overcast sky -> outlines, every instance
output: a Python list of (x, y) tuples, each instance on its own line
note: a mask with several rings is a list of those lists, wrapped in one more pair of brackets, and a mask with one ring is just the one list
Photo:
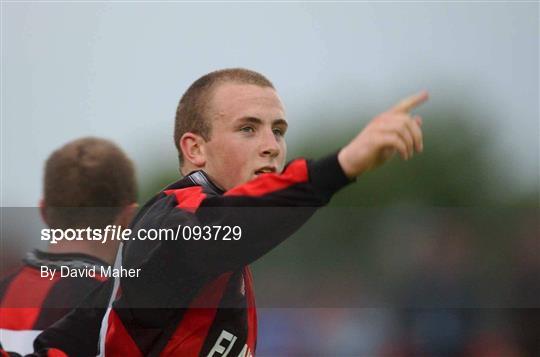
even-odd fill
[[(340, 3), (240, 3), (220, 4), (216, 3), (96, 2), (75, 3), (57, 2), (2, 2), (1, 152), (2, 206), (35, 206), (40, 196), (43, 162), (52, 151), (73, 138), (89, 135), (105, 136), (118, 142), (134, 160), (142, 178), (160, 161), (162, 166), (177, 165), (172, 137), (173, 118), (178, 99), (190, 83), (205, 72), (226, 67), (247, 67), (263, 72), (275, 83), (286, 106), (291, 127), (288, 141), (295, 141), (308, 127), (310, 133), (338, 126), (350, 110), (375, 114), (403, 96), (420, 89), (428, 89), (432, 97), (430, 105), (443, 107), (464, 106), (485, 110), (485, 116), (477, 119), (489, 124), (501, 165), (515, 173), (517, 183), (530, 186), (538, 183), (539, 97), (538, 85), (539, 23), (538, 3)], [(321, 114), (333, 116), (330, 122), (313, 122)], [(358, 118), (363, 123), (370, 118)]]

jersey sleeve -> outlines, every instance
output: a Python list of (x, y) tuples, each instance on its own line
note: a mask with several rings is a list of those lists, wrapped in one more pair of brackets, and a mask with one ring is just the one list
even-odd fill
[(173, 251), (182, 255), (177, 259), (166, 260), (183, 262), (183, 271), (188, 271), (193, 274), (215, 274), (240, 268), (256, 260), (290, 236), (296, 231), (312, 216), (316, 209), (326, 204), (334, 193), (350, 182), (344, 173), (337, 159), (337, 153), (317, 161), (299, 159), (292, 161), (281, 174), (264, 174), (245, 184), (236, 187), (220, 195), (206, 196), (200, 186), (196, 186), (178, 190), (170, 193), (176, 196), (177, 206), (163, 220), (161, 226), (165, 228), (173, 228), (180, 224), (203, 227), (240, 227), (242, 234), (239, 240), (212, 239), (206, 241), (202, 239), (197, 240), (180, 238), (178, 242), (183, 246)]

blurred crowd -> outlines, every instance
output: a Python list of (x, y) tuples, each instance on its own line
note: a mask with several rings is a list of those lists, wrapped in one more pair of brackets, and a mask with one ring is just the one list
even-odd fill
[[(478, 229), (469, 222), (448, 214), (434, 227), (426, 229), (427, 225), (419, 223), (392, 237), (383, 236), (403, 226), (395, 221), (392, 229), (382, 229), (380, 245), (373, 253), (378, 255), (376, 264), (382, 266), (382, 273), (371, 278), (385, 280), (381, 285), (362, 283), (370, 279), (363, 276), (359, 280), (358, 304), (336, 304), (336, 295), (345, 294), (346, 286), (341, 292), (334, 286), (320, 286), (320, 295), (329, 295), (327, 299), (318, 297), (321, 307), (287, 307), (282, 302), (279, 307), (259, 308), (260, 334), (258, 353), (263, 356), (289, 355), (294, 356), (496, 356), (540, 356), (540, 239), (537, 210), (526, 214), (510, 224), (511, 219), (491, 223), (487, 230), (502, 225), (507, 226), (496, 234), (485, 237), (476, 236)], [(477, 219), (475, 224), (486, 224)]]

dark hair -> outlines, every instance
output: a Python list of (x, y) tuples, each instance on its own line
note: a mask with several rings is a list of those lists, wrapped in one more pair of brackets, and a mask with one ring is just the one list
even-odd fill
[(233, 68), (229, 69), (223, 69), (209, 73), (201, 77), (194, 82), (181, 97), (176, 113), (174, 135), (174, 140), (178, 151), (180, 166), (183, 164), (183, 156), (179, 142), (183, 134), (187, 132), (198, 134), (208, 141), (211, 135), (211, 123), (207, 115), (207, 110), (210, 104), (211, 95), (217, 84), (226, 83), (252, 84), (257, 86), (274, 88), (273, 84), (263, 75), (257, 72), (251, 70), (240, 68)]
[(46, 161), (44, 175), (44, 200), (48, 224), (53, 228), (84, 228), (88, 227), (97, 228), (102, 228), (112, 223), (122, 208), (136, 201), (136, 183), (133, 163), (121, 149), (109, 140), (91, 137), (86, 137), (69, 142), (52, 153)]

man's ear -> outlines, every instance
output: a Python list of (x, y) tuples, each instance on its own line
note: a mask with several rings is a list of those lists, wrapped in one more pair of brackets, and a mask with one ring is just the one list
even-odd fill
[(48, 225), (47, 218), (46, 206), (45, 202), (43, 198), (41, 198), (39, 202), (39, 208), (41, 217), (45, 224)]
[(185, 161), (190, 163), (197, 168), (202, 168), (206, 163), (205, 147), (204, 145), (206, 142), (202, 136), (189, 132), (183, 134), (179, 141), (179, 145), (182, 151), (183, 156)]
[(116, 226), (117, 225), (121, 226), (125, 228), (128, 227), (132, 220), (138, 208), (138, 204), (137, 203), (133, 203), (123, 207), (121, 211), (118, 214), (114, 222)]

